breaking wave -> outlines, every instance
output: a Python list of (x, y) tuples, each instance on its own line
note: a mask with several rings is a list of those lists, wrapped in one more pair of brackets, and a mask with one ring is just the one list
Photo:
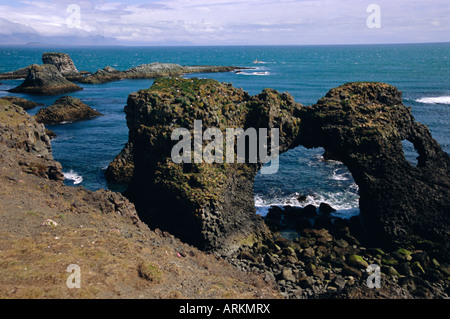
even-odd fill
[(66, 180), (70, 180), (73, 181), (73, 184), (76, 185), (80, 184), (83, 180), (83, 177), (79, 175), (75, 172), (73, 170), (69, 170), (71, 171), (66, 173), (63, 172), (63, 174)]
[(265, 217), (272, 205), (281, 207), (285, 206), (300, 207), (304, 207), (308, 205), (312, 205), (319, 207), (321, 203), (326, 203), (338, 210), (330, 215), (342, 218), (349, 218), (356, 215), (359, 215), (359, 196), (357, 195), (358, 187), (356, 184), (352, 184), (348, 191), (341, 191), (334, 193), (326, 193), (307, 195), (305, 200), (300, 203), (298, 199), (300, 195), (298, 192), (287, 196), (276, 198), (265, 198), (259, 195), (255, 195), (255, 202), (256, 212), (263, 217)]
[(416, 100), (416, 102), (427, 104), (450, 104), (450, 96), (442, 96), (438, 97), (427, 97), (421, 98)]

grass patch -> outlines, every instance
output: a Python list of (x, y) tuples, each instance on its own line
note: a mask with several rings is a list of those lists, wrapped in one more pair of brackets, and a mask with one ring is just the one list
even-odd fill
[(160, 283), (162, 279), (162, 275), (160, 269), (159, 271), (159, 266), (156, 265), (151, 263), (145, 262), (143, 262), (138, 265), (138, 273), (140, 277), (152, 283)]

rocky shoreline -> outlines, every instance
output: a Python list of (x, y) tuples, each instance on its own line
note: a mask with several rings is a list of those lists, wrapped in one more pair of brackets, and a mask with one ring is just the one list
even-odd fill
[[(283, 297), (291, 299), (354, 299), (366, 298), (399, 299), (448, 299), (450, 292), (450, 268), (448, 263), (441, 263), (437, 260), (438, 256), (428, 253), (433, 243), (421, 241), (411, 244), (408, 249), (402, 248), (386, 250), (366, 244), (359, 216), (348, 220), (331, 217), (327, 214), (316, 215), (315, 225), (300, 226), (297, 218), (305, 218), (300, 209), (293, 212), (292, 207), (274, 207), (265, 219), (272, 231), (273, 237), (261, 243), (256, 244), (251, 247), (242, 247), (238, 253), (231, 257), (224, 256), (230, 263), (243, 270), (262, 274), (264, 278), (276, 280)], [(369, 287), (367, 281), (372, 272), (367, 272), (369, 265), (379, 266), (380, 272), (380, 287)], [(294, 229), (298, 232), (298, 237), (289, 241), (279, 233), (283, 230)]]

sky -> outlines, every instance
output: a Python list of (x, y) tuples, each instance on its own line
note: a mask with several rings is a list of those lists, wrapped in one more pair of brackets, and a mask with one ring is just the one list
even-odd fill
[(134, 0), (130, 1), (116, 0), (66, 0), (10, 1), (0, 0), (0, 44), (27, 44), (31, 43), (97, 45), (297, 45), (443, 42), (450, 42), (450, 0), (243, 0)]

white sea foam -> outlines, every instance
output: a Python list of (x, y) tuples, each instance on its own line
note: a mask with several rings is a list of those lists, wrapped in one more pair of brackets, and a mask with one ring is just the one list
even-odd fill
[(427, 97), (421, 98), (416, 100), (416, 102), (427, 104), (450, 104), (450, 96), (442, 96), (438, 97)]
[(341, 181), (345, 181), (350, 180), (351, 177), (349, 172), (348, 171), (344, 171), (341, 169), (336, 169), (333, 171), (333, 175), (330, 177), (334, 180)]
[(68, 180), (74, 181), (73, 182), (73, 184), (76, 185), (80, 184), (83, 180), (83, 177), (79, 175), (75, 172), (73, 170), (69, 170), (71, 171), (67, 173), (63, 173), (64, 177)]
[(258, 76), (265, 76), (270, 75), (270, 72), (266, 71), (262, 72), (238, 72), (237, 74), (242, 75), (253, 76), (251, 75)]

